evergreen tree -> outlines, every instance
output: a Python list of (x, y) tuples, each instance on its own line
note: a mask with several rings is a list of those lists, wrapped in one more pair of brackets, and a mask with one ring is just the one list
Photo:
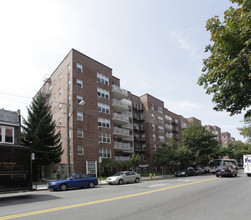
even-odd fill
[(52, 116), (50, 109), (46, 103), (45, 95), (39, 92), (32, 102), (28, 111), (28, 116), (26, 121), (23, 117), (22, 135), (21, 140), (22, 144), (31, 148), (31, 151), (35, 153), (35, 158), (33, 170), (35, 175), (35, 179), (40, 178), (41, 176), (41, 166), (45, 165), (49, 165), (53, 163), (59, 163), (61, 160), (61, 156), (63, 152), (62, 149), (61, 137), (61, 133), (56, 131), (55, 127), (56, 127), (55, 121), (53, 121)]

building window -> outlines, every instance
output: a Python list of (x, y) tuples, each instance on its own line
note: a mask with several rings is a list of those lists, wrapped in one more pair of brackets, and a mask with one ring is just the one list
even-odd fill
[(62, 93), (61, 87), (58, 91), (58, 94), (61, 95)]
[(145, 141), (145, 134), (142, 134), (142, 138), (141, 136), (142, 141)]
[(164, 136), (159, 136), (159, 142), (164, 143), (165, 141), (165, 140)]
[(156, 152), (156, 144), (154, 144), (153, 147), (153, 151)]
[(142, 150), (145, 151), (146, 149), (146, 144), (142, 144)]
[(82, 72), (83, 68), (83, 66), (81, 64), (77, 63), (76, 68), (77, 72)]
[(100, 133), (99, 134), (99, 143), (111, 143), (111, 135), (110, 134)]
[(62, 122), (62, 119), (60, 117), (58, 121), (59, 126), (61, 126)]
[(151, 114), (152, 119), (154, 122), (155, 118), (154, 114)]
[(162, 107), (158, 106), (158, 111), (159, 113), (163, 113), (163, 111)]
[(98, 127), (110, 128), (110, 120), (108, 119), (102, 118), (98, 118)]
[(153, 135), (153, 141), (155, 142), (156, 141), (156, 137), (154, 133)]
[(110, 106), (106, 104), (100, 103), (98, 101), (98, 111), (101, 112), (105, 113), (110, 114)]
[(77, 154), (80, 155), (84, 155), (84, 147), (79, 145), (78, 147), (77, 145)]
[(62, 104), (60, 102), (59, 106), (59, 110), (63, 109), (62, 108)]
[(164, 121), (162, 117), (158, 116), (158, 120), (160, 123), (164, 123)]
[(109, 91), (99, 88), (97, 88), (97, 94), (98, 98), (102, 98), (110, 100), (109, 99)]
[(154, 104), (151, 104), (151, 109), (153, 112), (154, 108)]
[(77, 137), (79, 138), (83, 138), (84, 137), (84, 133), (82, 129), (77, 129)]
[(152, 124), (152, 131), (155, 131), (155, 124)]
[(103, 149), (99, 149), (99, 157), (104, 158), (111, 158), (111, 149), (101, 148)]
[(104, 74), (97, 73), (97, 83), (101, 83), (107, 85), (109, 85), (109, 78), (103, 75)]
[(62, 75), (60, 71), (58, 78), (59, 78), (59, 81), (61, 81)]
[(83, 88), (83, 81), (78, 79), (77, 80), (77, 87), (79, 88)]
[(77, 96), (77, 101), (79, 104), (82, 100), (83, 102), (83, 97), (78, 95)]
[(164, 127), (160, 126), (158, 126), (159, 133), (164, 133)]
[(81, 112), (77, 112), (77, 120), (79, 121), (83, 121), (83, 113)]
[(14, 144), (14, 129), (15, 128), (11, 127), (0, 126), (0, 143), (9, 143)]

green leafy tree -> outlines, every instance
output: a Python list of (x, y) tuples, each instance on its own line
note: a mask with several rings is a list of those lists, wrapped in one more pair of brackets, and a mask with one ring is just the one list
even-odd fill
[(176, 143), (172, 140), (170, 139), (168, 143), (169, 144), (163, 144), (162, 147), (158, 148), (155, 153), (155, 164), (158, 166), (162, 166), (166, 169), (171, 163), (175, 161), (176, 157), (176, 151), (177, 147)]
[(242, 141), (236, 141), (235, 143), (231, 144), (233, 149), (234, 155), (233, 159), (234, 158), (238, 160), (238, 161), (242, 161), (243, 157), (243, 155), (247, 154), (251, 154), (251, 144), (240, 142)]
[(141, 158), (139, 154), (134, 154), (130, 156), (130, 160), (129, 160), (131, 164), (131, 168), (132, 166), (133, 168), (134, 169), (139, 166), (139, 165)]
[(251, 0), (229, 0), (233, 3), (237, 3), (240, 7), (236, 9), (232, 7), (225, 11), (224, 22), (219, 21), (218, 15), (208, 20), (206, 26), (207, 31), (210, 31), (212, 44), (205, 47), (205, 52), (210, 52), (210, 56), (203, 62), (204, 66), (202, 70), (204, 73), (198, 78), (198, 84), (206, 89), (206, 94), (213, 94), (212, 101), (217, 105), (213, 108), (218, 111), (226, 110), (231, 115), (240, 114), (242, 110), (246, 110), (245, 117), (251, 116), (250, 104), (251, 96), (251, 71), (250, 73), (251, 61), (250, 53), (251, 45), (251, 18), (250, 14), (251, 4)]
[(190, 166), (193, 162), (194, 162), (195, 158), (192, 152), (192, 151), (185, 147), (181, 146), (177, 148), (175, 157), (175, 161), (180, 163), (180, 167), (183, 168)]
[(246, 139), (247, 137), (247, 141), (250, 145), (251, 143), (251, 117), (248, 117), (244, 119), (245, 126), (244, 126), (241, 128), (238, 129), (242, 132), (239, 133), (244, 136)]
[(183, 132), (182, 136), (183, 138), (183, 144), (187, 149), (191, 150), (192, 154), (195, 156), (197, 165), (198, 164), (203, 164), (203, 165), (207, 164), (213, 154), (218, 150), (219, 146), (218, 142), (215, 137), (216, 137), (211, 131), (207, 131), (204, 127), (196, 123), (192, 123), (187, 126), (187, 127)]
[(60, 132), (56, 132), (56, 125), (54, 120), (53, 122), (52, 114), (49, 107), (47, 106), (45, 97), (42, 93), (38, 93), (36, 97), (33, 100), (28, 111), (28, 115), (27, 120), (23, 119), (22, 133), (21, 140), (22, 144), (31, 148), (31, 151), (35, 153), (35, 159), (34, 163), (33, 174), (35, 174), (35, 179), (41, 179), (41, 166), (45, 165), (49, 165), (53, 163), (59, 163), (61, 160), (61, 156), (63, 152), (61, 144), (61, 136)]

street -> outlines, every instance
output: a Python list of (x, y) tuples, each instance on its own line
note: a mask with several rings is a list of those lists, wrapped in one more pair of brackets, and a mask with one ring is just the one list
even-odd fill
[(251, 189), (251, 178), (239, 173), (238, 177), (233, 178), (229, 177), (217, 178), (213, 175), (207, 175), (187, 177), (174, 177), (165, 179), (148, 181), (143, 181), (137, 184), (115, 185), (99, 185), (95, 188), (91, 189), (83, 189), (69, 190), (64, 192), (58, 191), (38, 191), (7, 194), (0, 194), (0, 219), (61, 219), (131, 219), (208, 219), (250, 219)]

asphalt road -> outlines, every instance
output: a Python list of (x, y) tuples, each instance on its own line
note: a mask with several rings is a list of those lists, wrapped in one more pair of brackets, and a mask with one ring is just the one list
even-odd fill
[(239, 219), (251, 219), (250, 209), (251, 199), (251, 178), (241, 174), (237, 177), (233, 178), (217, 178), (213, 175), (209, 175), (178, 178), (171, 178), (159, 180), (145, 181), (137, 184), (115, 185), (100, 185), (93, 189), (87, 189), (69, 190), (65, 192), (56, 191), (38, 191), (22, 193), (0, 194), (0, 219), (58, 219), (62, 220), (67, 219), (110, 219), (131, 219), (142, 219), (146, 220), (150, 219), (159, 220), (173, 219), (177, 220), (182, 219), (190, 220), (213, 219)]

